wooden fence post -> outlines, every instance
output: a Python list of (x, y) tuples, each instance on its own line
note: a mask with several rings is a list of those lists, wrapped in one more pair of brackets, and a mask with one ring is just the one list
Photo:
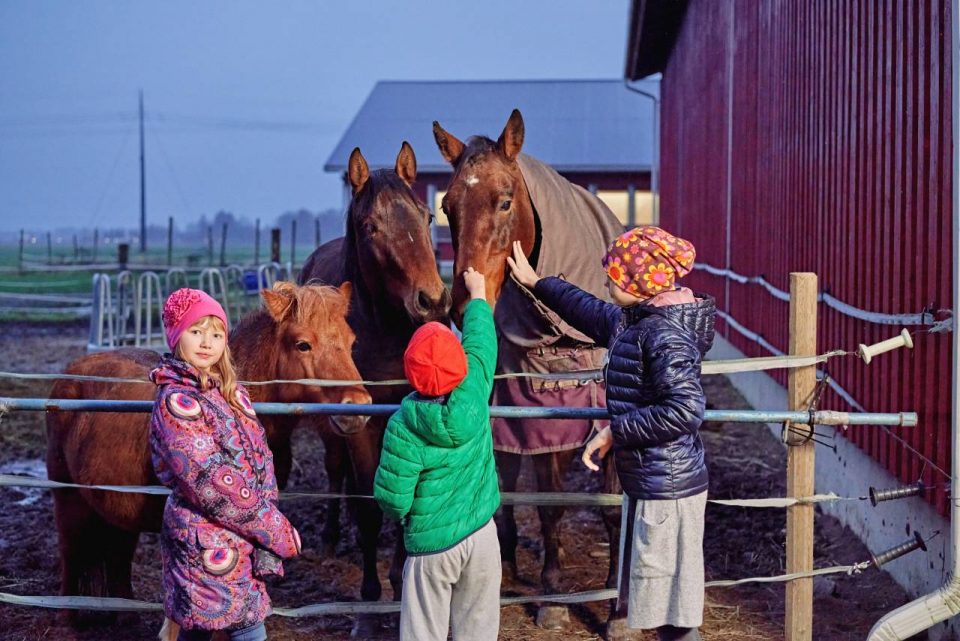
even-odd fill
[(260, 242), (260, 219), (257, 217), (255, 225), (255, 237), (254, 258), (253, 263), (255, 267), (259, 264)]
[(208, 228), (208, 265), (213, 267), (214, 261), (214, 251), (213, 228), (211, 224)]
[(279, 263), (280, 259), (280, 254), (281, 230), (278, 228), (271, 228), (271, 236), (270, 261)]
[(297, 220), (291, 220), (291, 247), (290, 256), (291, 272), (294, 268), (296, 247), (297, 224)]
[(222, 226), (221, 242), (220, 253), (220, 264), (222, 267), (226, 267), (226, 259), (225, 254), (228, 225), (227, 223), (223, 223)]
[[(817, 275), (813, 273), (790, 273), (789, 355), (808, 356), (816, 355), (817, 312)], [(786, 560), (786, 573), (803, 572), (813, 570), (814, 505), (793, 505), (787, 509)], [(785, 433), (787, 444), (787, 497), (801, 497), (813, 495), (815, 488), (815, 461), (813, 440), (792, 432), (788, 425)], [(803, 578), (787, 582), (785, 608), (785, 641), (810, 641), (812, 637), (813, 599), (813, 578)], [(788, 410), (806, 410), (816, 389), (816, 366), (790, 369), (788, 376)], [(797, 430), (813, 430), (813, 426), (797, 426)]]
[(173, 217), (171, 215), (168, 219), (167, 242), (167, 264), (168, 268), (173, 267), (173, 243), (174, 221)]

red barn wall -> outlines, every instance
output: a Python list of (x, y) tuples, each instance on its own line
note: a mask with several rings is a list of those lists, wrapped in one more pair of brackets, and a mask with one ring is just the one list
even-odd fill
[[(779, 289), (788, 291), (790, 271), (816, 271), (821, 290), (859, 308), (890, 314), (951, 308), (951, 59), (949, 0), (857, 0), (826, 2), (692, 0), (663, 78), (661, 225), (695, 242), (700, 262), (748, 276), (761, 275)], [(828, 373), (868, 411), (919, 411), (920, 427), (892, 430), (902, 441), (877, 427), (850, 428), (846, 436), (903, 481), (947, 482), (934, 466), (949, 471), (951, 334), (928, 334), (914, 326), (916, 349), (884, 355), (868, 366), (853, 358), (835, 359), (826, 365)], [(783, 351), (788, 347), (788, 306), (755, 284), (740, 284), (697, 270), (690, 278), (695, 287), (717, 296), (718, 307)], [(895, 335), (900, 328), (856, 320), (820, 304), (818, 342), (821, 351), (875, 342)], [(749, 356), (768, 355), (768, 351), (720, 321), (722, 335)], [(831, 391), (821, 407), (850, 409), (841, 397)], [(932, 498), (944, 514), (948, 502), (942, 488)]]

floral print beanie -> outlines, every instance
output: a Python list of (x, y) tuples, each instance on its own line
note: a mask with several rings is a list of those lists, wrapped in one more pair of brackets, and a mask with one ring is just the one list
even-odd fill
[(609, 278), (622, 290), (637, 297), (646, 298), (674, 288), (676, 279), (685, 276), (692, 269), (696, 254), (693, 244), (654, 226), (643, 226), (632, 229), (621, 235), (611, 244), (602, 260), (603, 266)]

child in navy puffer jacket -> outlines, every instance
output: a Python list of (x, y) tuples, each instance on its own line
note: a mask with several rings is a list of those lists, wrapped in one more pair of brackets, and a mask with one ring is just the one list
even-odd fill
[(700, 380), (701, 359), (712, 345), (715, 308), (713, 299), (676, 286), (674, 282), (692, 269), (696, 251), (691, 243), (650, 225), (626, 232), (612, 243), (603, 259), (612, 305), (557, 277), (539, 277), (516, 242), (509, 262), (517, 280), (571, 325), (608, 349), (608, 360), (604, 370), (607, 404), (612, 422), (586, 445), (582, 460), (591, 470), (599, 469), (591, 457), (596, 451), (602, 459), (613, 448), (618, 476), (627, 496), (623, 519), (620, 582), (621, 605), (626, 601), (630, 628), (656, 629), (661, 640), (700, 640), (704, 596), (703, 531), (708, 480), (703, 445), (698, 432), (706, 404)]

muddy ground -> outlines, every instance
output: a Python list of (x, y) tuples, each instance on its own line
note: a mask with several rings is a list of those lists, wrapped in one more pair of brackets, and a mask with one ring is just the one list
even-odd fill
[[(49, 492), (0, 488), (0, 592), (29, 595), (58, 594), (57, 541)], [(359, 599), (359, 555), (352, 528), (344, 515), (344, 537), (333, 556), (323, 556), (319, 540), (327, 506), (310, 500), (296, 500), (282, 506), (303, 534), (305, 553), (287, 566), (287, 578), (273, 583), (270, 590), (275, 604), (286, 606)], [(778, 509), (729, 508), (711, 504), (708, 508), (705, 544), (707, 580), (776, 575), (784, 572), (785, 512)], [(703, 428), (711, 474), (710, 498), (782, 497), (785, 493), (785, 451), (766, 428), (745, 424), (711, 424)], [(880, 616), (909, 599), (885, 572), (871, 570), (854, 577), (839, 575), (817, 582), (813, 639), (842, 641), (863, 639)], [(707, 640), (783, 639), (784, 584), (708, 589), (703, 636)], [(57, 372), (70, 360), (85, 353), (86, 325), (0, 323), (0, 371)], [(159, 615), (125, 615), (113, 625), (79, 633), (65, 626), (58, 611), (0, 604), (0, 641), (153, 639), (161, 619)], [(562, 539), (566, 552), (564, 584), (570, 592), (603, 588), (610, 548), (597, 510), (572, 508), (563, 520)], [(0, 473), (44, 474), (45, 427), (41, 413), (8, 413), (0, 419)], [(608, 605), (597, 603), (570, 607), (570, 622), (563, 631), (546, 631), (535, 627), (533, 606), (513, 606), (502, 609), (501, 640), (600, 639)], [(820, 514), (816, 518), (816, 567), (848, 564), (869, 559), (869, 551), (833, 519)], [(537, 515), (534, 507), (518, 507), (520, 581), (503, 589), (506, 594), (537, 594), (541, 548)], [(311, 639), (348, 640), (352, 621), (347, 615), (296, 619), (270, 618), (266, 624), (272, 640)], [(295, 437), (296, 463), (289, 490), (326, 490), (322, 444), (312, 429), (300, 429)], [(159, 563), (157, 535), (143, 534), (135, 561), (135, 596), (141, 600), (159, 601)], [(705, 381), (710, 403), (717, 408), (750, 408), (724, 377), (709, 377)], [(49, 383), (0, 380), (0, 396), (45, 396)], [(566, 479), (568, 491), (593, 491), (599, 488), (598, 479), (577, 463)], [(390, 528), (382, 535), (380, 562), (385, 599), (392, 594), (386, 575), (394, 533)], [(528, 464), (521, 479), (521, 491), (534, 488)], [(384, 624), (382, 639), (397, 637), (389, 619)]]

